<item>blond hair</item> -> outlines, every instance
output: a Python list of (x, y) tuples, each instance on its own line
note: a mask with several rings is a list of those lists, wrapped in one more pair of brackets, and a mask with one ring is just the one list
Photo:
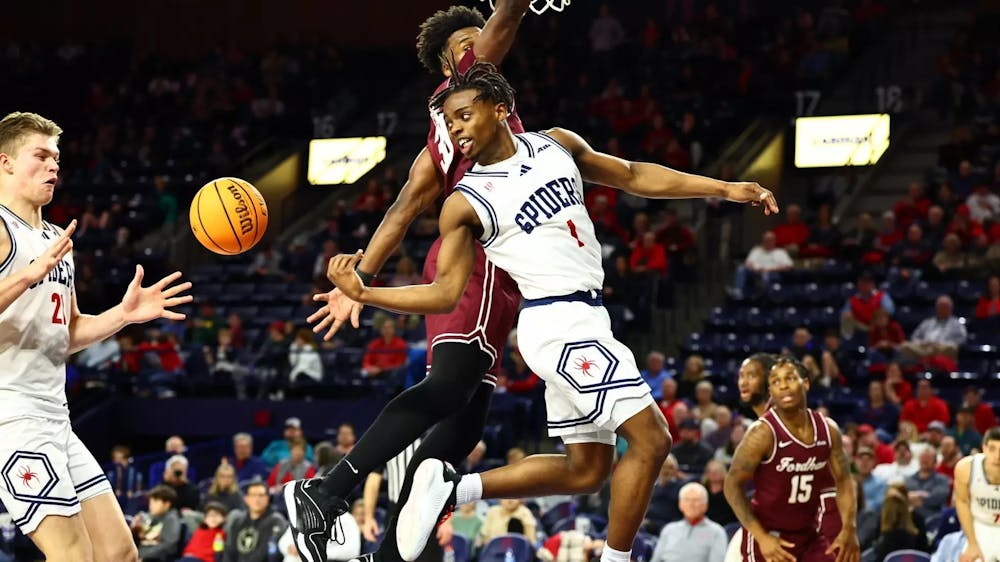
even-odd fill
[(884, 500), (881, 512), (880, 523), (880, 528), (882, 533), (886, 533), (892, 530), (901, 529), (912, 535), (916, 535), (918, 531), (912, 517), (907, 500), (897, 494), (887, 494)]
[[(209, 496), (219, 495), (225, 493), (239, 493), (239, 487), (236, 478), (237, 474), (235, 468), (229, 464), (220, 464), (216, 470), (208, 492)], [(219, 476), (224, 473), (230, 473), (233, 477), (233, 481), (224, 487), (219, 481)]]
[(5, 116), (0, 122), (0, 153), (12, 155), (19, 149), (29, 135), (36, 133), (52, 137), (59, 137), (63, 131), (55, 122), (35, 113), (21, 112), (14, 112)]

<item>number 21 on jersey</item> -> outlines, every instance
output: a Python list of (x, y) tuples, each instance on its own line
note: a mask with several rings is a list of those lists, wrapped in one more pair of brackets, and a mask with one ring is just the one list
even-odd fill
[(815, 475), (809, 474), (795, 475), (791, 478), (791, 491), (788, 500), (788, 504), (805, 503), (810, 501), (812, 489), (812, 482)]
[(66, 315), (66, 308), (63, 302), (62, 295), (58, 293), (52, 293), (51, 297), (51, 301), (54, 305), (52, 320), (52, 324), (60, 324), (64, 325), (68, 323)]

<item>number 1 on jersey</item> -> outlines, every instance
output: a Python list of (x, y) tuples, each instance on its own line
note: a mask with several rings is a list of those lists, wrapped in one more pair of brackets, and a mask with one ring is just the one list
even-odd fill
[(52, 318), (52, 324), (67, 324), (65, 308), (62, 301), (62, 296), (58, 293), (52, 293), (51, 300), (55, 305)]
[(577, 233), (576, 227), (572, 220), (567, 220), (567, 224), (571, 235), (577, 242), (579, 247), (584, 247), (584, 243), (580, 239)]

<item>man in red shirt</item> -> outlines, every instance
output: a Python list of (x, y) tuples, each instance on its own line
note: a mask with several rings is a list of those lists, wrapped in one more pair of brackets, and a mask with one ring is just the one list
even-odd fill
[(809, 227), (801, 219), (801, 209), (798, 205), (792, 204), (787, 208), (786, 215), (787, 219), (785, 223), (777, 225), (774, 229), (777, 245), (793, 253), (806, 244), (809, 237)]
[(857, 283), (857, 292), (849, 298), (842, 309), (841, 330), (842, 334), (853, 334), (855, 329), (866, 332), (870, 330), (875, 310), (881, 308), (886, 310), (891, 317), (895, 310), (895, 305), (888, 293), (876, 287), (873, 276), (867, 272), (863, 272), (859, 277)]
[(973, 386), (968, 386), (965, 391), (963, 405), (974, 410), (974, 418), (976, 431), (983, 435), (992, 427), (998, 425), (997, 418), (991, 406), (981, 402), (980, 388)]
[(942, 439), (940, 450), (941, 460), (936, 469), (937, 472), (946, 476), (953, 481), (954, 477), (955, 465), (963, 456), (954, 437), (950, 436), (946, 436)]
[(380, 337), (369, 343), (362, 361), (362, 374), (367, 377), (375, 377), (384, 372), (399, 368), (406, 364), (408, 357), (408, 347), (405, 341), (395, 333), (395, 320), (390, 318), (383, 321), (380, 327)]
[(861, 424), (858, 428), (858, 448), (867, 447), (873, 451), (876, 459), (876, 464), (888, 464), (895, 462), (895, 453), (892, 446), (881, 441), (878, 437), (873, 427), (869, 424)]
[(910, 400), (904, 405), (900, 420), (913, 422), (919, 433), (925, 432), (932, 421), (940, 421), (947, 426), (951, 418), (948, 406), (944, 401), (936, 397), (929, 381), (924, 378), (917, 383), (916, 398)]

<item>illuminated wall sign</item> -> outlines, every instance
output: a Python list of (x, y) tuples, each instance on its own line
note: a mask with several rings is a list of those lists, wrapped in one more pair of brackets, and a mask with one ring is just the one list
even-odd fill
[(795, 165), (799, 168), (853, 166), (874, 165), (889, 146), (890, 118), (889, 114), (869, 114), (865, 115), (806, 117), (796, 119), (795, 156)]
[(359, 137), (357, 138), (317, 139), (310, 141), (307, 177), (311, 185), (352, 184), (386, 157), (386, 137)]

